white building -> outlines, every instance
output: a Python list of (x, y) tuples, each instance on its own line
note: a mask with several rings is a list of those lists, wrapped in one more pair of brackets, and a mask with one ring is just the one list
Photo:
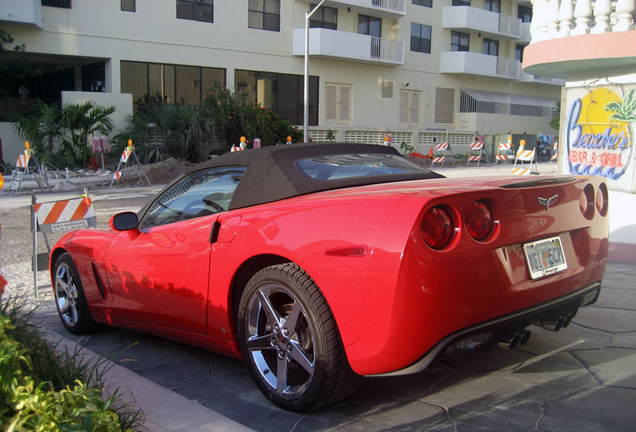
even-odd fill
[[(432, 143), (446, 140), (461, 146), (473, 141), (475, 133), (490, 135), (513, 133), (554, 134), (549, 124), (560, 96), (562, 80), (537, 78), (521, 71), (523, 47), (530, 42), (531, 3), (525, 0), (328, 0), (311, 16), (309, 42), (309, 136), (315, 141), (324, 140), (329, 130), (335, 132), (337, 140), (379, 143), (390, 132), (394, 142), (414, 145), (418, 151), (427, 152)], [(0, 116), (16, 111), (16, 106), (36, 97), (49, 102), (70, 103), (91, 99), (101, 105), (115, 105), (118, 109), (115, 120), (120, 126), (132, 111), (132, 102), (148, 95), (198, 105), (209, 86), (219, 84), (237, 92), (247, 92), (252, 100), (272, 109), (296, 125), (303, 126), (303, 92), (305, 15), (314, 2), (299, 0), (0, 0), (0, 26), (26, 47), (26, 58), (43, 73), (29, 81), (27, 97), (14, 88), (12, 98), (0, 100)], [(13, 161), (23, 145), (8, 123), (0, 123), (5, 160)]]

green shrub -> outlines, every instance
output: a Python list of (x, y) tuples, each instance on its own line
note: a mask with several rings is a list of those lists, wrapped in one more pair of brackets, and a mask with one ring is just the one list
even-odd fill
[(43, 335), (31, 321), (32, 312), (24, 312), (19, 302), (3, 303), (0, 313), (0, 405), (0, 427), (8, 432), (19, 431), (65, 432), (80, 431), (108, 432), (113, 431), (132, 431), (141, 426), (141, 413), (128, 405), (121, 404), (118, 400), (116, 391), (104, 400), (101, 390), (103, 386), (103, 363), (99, 361), (88, 362), (77, 352), (57, 355), (54, 348), (48, 344)]

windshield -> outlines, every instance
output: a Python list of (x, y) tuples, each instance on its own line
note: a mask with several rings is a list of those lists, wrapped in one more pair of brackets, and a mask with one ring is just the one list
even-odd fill
[(338, 154), (315, 156), (296, 161), (297, 168), (305, 175), (316, 180), (333, 180), (347, 178), (363, 177), (379, 175), (404, 174), (417, 173), (427, 173), (431, 171), (410, 162), (399, 155), (385, 154), (366, 154), (358, 153), (356, 154)]

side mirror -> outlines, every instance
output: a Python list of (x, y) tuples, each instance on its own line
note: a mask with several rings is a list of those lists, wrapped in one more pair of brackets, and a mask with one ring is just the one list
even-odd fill
[(139, 222), (137, 214), (133, 212), (123, 212), (112, 216), (109, 222), (110, 227), (115, 230), (119, 231), (123, 231), (135, 229), (138, 227)]

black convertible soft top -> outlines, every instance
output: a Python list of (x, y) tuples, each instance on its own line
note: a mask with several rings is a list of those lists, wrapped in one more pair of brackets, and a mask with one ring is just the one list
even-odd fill
[(189, 172), (198, 171), (212, 167), (235, 166), (246, 166), (245, 171), (234, 193), (229, 209), (242, 208), (315, 192), (380, 183), (437, 178), (444, 177), (425, 168), (409, 163), (409, 172), (390, 173), (329, 179), (312, 178), (299, 168), (297, 162), (305, 159), (327, 157), (331, 155), (350, 155), (354, 158), (364, 155), (390, 155), (403, 158), (395, 148), (381, 145), (342, 143), (308, 143), (271, 146), (228, 153), (194, 166)]

